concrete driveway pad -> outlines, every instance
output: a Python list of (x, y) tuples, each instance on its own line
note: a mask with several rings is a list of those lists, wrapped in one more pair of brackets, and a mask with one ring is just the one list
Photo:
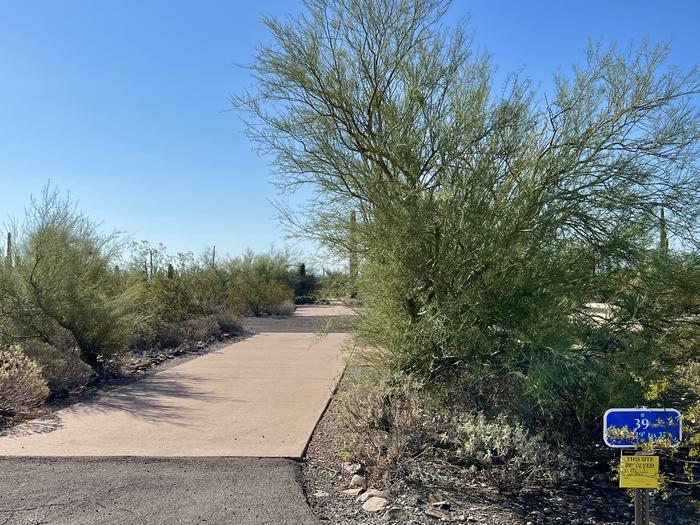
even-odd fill
[(0, 456), (212, 456), (301, 457), (316, 424), (324, 409), (342, 371), (343, 365), (340, 349), (348, 334), (332, 333), (322, 336), (312, 333), (262, 333), (131, 384), (108, 391), (90, 401), (70, 406), (48, 417), (22, 424), (0, 435)]

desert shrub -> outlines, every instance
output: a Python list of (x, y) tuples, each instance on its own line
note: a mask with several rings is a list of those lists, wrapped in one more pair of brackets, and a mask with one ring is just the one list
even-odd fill
[(498, 488), (505, 488), (512, 484), (514, 475), (519, 478), (519, 482), (524, 484), (534, 481), (556, 481), (570, 477), (572, 466), (563, 453), (554, 451), (550, 443), (545, 442), (541, 435), (533, 435), (520, 424), (510, 422), (503, 414), (493, 419), (488, 419), (481, 413), (472, 413), (462, 416), (455, 438), (458, 443), (456, 455), (460, 462), (471, 464), (471, 470), (478, 472), (481, 479), (489, 479)]
[(185, 333), (182, 327), (182, 323), (158, 323), (156, 327), (148, 327), (148, 331), (144, 332), (143, 336), (133, 347), (134, 349), (143, 350), (150, 348), (174, 348), (180, 345), (186, 341)]
[(39, 200), (33, 199), (27, 210), (24, 223), (14, 237), (18, 240), (13, 250), (10, 264), (0, 265), (0, 308), (11, 337), (19, 339), (37, 338), (51, 344), (52, 335), (61, 330), (68, 331), (76, 342), (81, 359), (99, 372), (105, 359), (125, 349), (136, 321), (135, 303), (129, 289), (121, 288), (110, 267), (120, 248), (117, 236), (102, 235), (97, 225), (81, 214), (69, 200), (47, 186)]
[(554, 482), (569, 474), (570, 466), (563, 454), (554, 453), (541, 436), (531, 434), (521, 425), (512, 423), (503, 416), (489, 418), (461, 404), (447, 403), (432, 396), (422, 381), (402, 374), (386, 376), (375, 370), (362, 373), (341, 395), (341, 417), (346, 432), (343, 437), (345, 449), (353, 459), (367, 466), (371, 475), (387, 483), (402, 479), (422, 482), (429, 485), (451, 483), (466, 477), (488, 479), (500, 489), (513, 488), (529, 482)]
[(295, 274), (289, 279), (289, 283), (293, 290), (294, 294), (294, 300), (295, 304), (312, 304), (318, 288), (318, 280), (314, 274), (307, 269), (305, 263), (300, 263)]
[(158, 274), (145, 284), (144, 288), (147, 304), (148, 312), (151, 318), (163, 323), (177, 322), (182, 320), (194, 312), (193, 286), (190, 286), (185, 278), (168, 278), (162, 274)]
[(254, 275), (246, 279), (237, 279), (230, 290), (229, 305), (236, 311), (247, 314), (259, 315), (264, 313), (280, 315), (292, 313), (294, 308), (293, 303), (293, 291), (289, 286), (261, 275)]
[(352, 384), (339, 394), (342, 408), (341, 417), (346, 433), (343, 437), (346, 447), (353, 459), (369, 466), (373, 476), (388, 482), (395, 479), (420, 477), (422, 473), (415, 459), (420, 456), (428, 460), (426, 453), (441, 441), (437, 431), (450, 431), (446, 426), (453, 426), (449, 420), (443, 420), (444, 414), (438, 410), (438, 405), (429, 398), (418, 393), (423, 391), (423, 384), (411, 378), (399, 376), (383, 377), (375, 371), (367, 371), (352, 380)]
[(158, 273), (149, 279), (138, 273), (131, 273), (128, 285), (137, 297), (138, 308), (141, 313), (141, 321), (136, 325), (129, 346), (134, 349), (142, 350), (153, 347), (175, 347), (182, 343), (184, 338), (180, 324), (185, 320), (192, 317), (193, 305), (192, 295), (186, 282), (180, 278), (168, 278), (162, 273)]
[(241, 325), (237, 316), (233, 312), (223, 309), (219, 312), (209, 315), (199, 315), (187, 318), (177, 322), (173, 321), (167, 322), (157, 321), (149, 326), (149, 335), (142, 334), (141, 339), (131, 346), (135, 349), (145, 349), (153, 347), (160, 348), (174, 348), (186, 342), (206, 341), (212, 338), (219, 338), (225, 333), (231, 335), (240, 331)]
[(293, 300), (282, 300), (284, 301), (271, 303), (266, 309), (266, 312), (272, 315), (287, 316), (291, 316), (295, 310), (295, 306)]
[(299, 276), (293, 269), (289, 254), (284, 251), (271, 250), (267, 253), (258, 254), (248, 251), (241, 257), (229, 261), (227, 269), (230, 275), (228, 293), (228, 302), (235, 310), (245, 313), (256, 315), (267, 313), (284, 313), (289, 311), (294, 295), (294, 287)]
[(21, 344), (22, 352), (39, 366), (43, 377), (51, 394), (64, 393), (89, 383), (96, 373), (90, 367), (80, 359), (75, 347), (62, 349), (40, 341), (26, 341)]
[(287, 251), (274, 250), (264, 253), (255, 253), (249, 250), (240, 257), (232, 259), (227, 262), (227, 270), (231, 277), (235, 280), (249, 279), (256, 276), (265, 280), (276, 281), (292, 287), (296, 274), (294, 270), (290, 255)]
[(241, 326), (240, 319), (234, 313), (227, 310), (223, 310), (213, 315), (213, 317), (218, 324), (221, 332), (230, 334), (234, 334), (240, 332)]
[[(292, 272), (289, 254), (280, 250), (258, 255), (249, 251), (239, 258), (219, 260), (215, 265), (212, 251), (205, 253), (198, 259), (188, 252), (170, 256), (163, 245), (153, 246), (143, 241), (132, 245), (132, 253), (122, 285), (133, 291), (142, 320), (135, 328), (131, 347), (141, 349), (153, 346), (174, 346), (191, 337), (186, 332), (187, 327), (195, 324), (194, 318), (215, 315), (222, 324), (221, 331), (233, 333), (241, 327), (233, 314), (286, 314), (292, 312), (293, 286), (311, 290), (314, 280), (312, 275)], [(194, 329), (199, 335), (211, 330)], [(210, 321), (202, 321), (202, 326)]]
[(192, 315), (209, 315), (221, 309), (226, 303), (231, 276), (227, 268), (218, 266), (213, 268), (204, 261), (201, 265), (190, 269), (191, 270), (181, 277), (192, 295), (193, 301), (192, 308), (189, 313)]
[(0, 415), (5, 417), (28, 414), (43, 403), (49, 392), (47, 385), (41, 374), (41, 368), (36, 362), (24, 355), (18, 346), (0, 349)]
[(353, 284), (347, 273), (340, 271), (326, 270), (323, 276), (318, 279), (317, 288), (317, 296), (326, 300), (331, 299), (347, 298), (350, 297)]
[[(655, 443), (654, 452), (663, 456), (664, 476), (669, 485), (679, 482), (682, 484), (697, 483), (700, 478), (700, 463), (698, 459), (700, 455), (700, 361), (693, 361), (676, 368), (672, 379), (665, 378), (649, 385), (646, 394), (647, 402), (667, 406), (666, 399), (677, 399), (682, 401), (674, 403), (673, 407), (679, 409), (683, 415), (683, 445), (679, 447), (669, 447), (659, 443)], [(695, 345), (700, 339), (700, 326), (692, 333)], [(700, 505), (700, 499), (695, 493), (694, 502), (696, 506)]]
[(221, 333), (221, 329), (216, 317), (212, 315), (213, 316), (203, 316), (190, 319), (182, 322), (182, 333), (185, 340), (192, 341), (204, 341), (213, 337), (218, 337)]

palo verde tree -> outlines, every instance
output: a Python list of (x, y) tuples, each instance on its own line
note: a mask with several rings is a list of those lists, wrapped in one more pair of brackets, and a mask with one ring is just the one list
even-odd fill
[[(584, 63), (554, 78), (554, 93), (538, 93), (527, 80), (513, 76), (504, 86), (495, 86), (488, 57), (475, 53), (464, 26), (445, 27), (442, 20), (450, 4), (442, 0), (306, 0), (304, 14), (295, 18), (265, 18), (273, 43), (261, 47), (251, 67), (256, 85), (234, 101), (245, 112), (250, 136), (263, 152), (272, 154), (281, 187), (292, 190), (308, 184), (316, 190), (300, 232), (319, 240), (341, 257), (357, 250), (360, 293), (368, 308), (358, 335), (391, 367), (425, 377), (438, 386), (461, 384), (483, 406), (516, 411), (528, 422), (547, 416), (553, 428), (585, 421), (609, 404), (641, 398), (646, 388), (687, 356), (687, 344), (668, 348), (668, 335), (688, 314), (646, 301), (648, 272), (658, 261), (660, 209), (671, 252), (697, 253), (700, 184), (698, 168), (700, 68), (685, 72), (666, 64), (669, 48), (645, 45), (629, 50), (589, 45)], [(611, 313), (596, 317), (589, 304), (605, 301)], [(698, 332), (677, 333), (685, 342)]]
[(0, 320), (3, 339), (18, 342), (27, 339), (38, 339), (64, 350), (66, 344), (73, 344), (78, 350), (82, 360), (101, 373), (105, 359), (125, 349), (136, 319), (129, 293), (118, 286), (111, 268), (120, 247), (116, 236), (102, 234), (97, 226), (78, 211), (73, 203), (57, 191), (47, 186), (38, 199), (33, 199), (27, 210), (24, 223), (15, 228), (16, 232), (11, 264), (4, 265), (0, 270)]

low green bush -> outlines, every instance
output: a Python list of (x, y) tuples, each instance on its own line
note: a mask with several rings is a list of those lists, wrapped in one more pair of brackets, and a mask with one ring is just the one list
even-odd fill
[(221, 332), (231, 335), (241, 331), (241, 323), (239, 318), (234, 313), (227, 310), (223, 310), (213, 315), (213, 317), (218, 324)]
[(18, 346), (0, 349), (0, 417), (7, 417), (27, 415), (43, 403), (49, 392), (46, 382), (42, 376), (40, 366), (34, 361), (26, 356)]
[(232, 309), (243, 314), (259, 315), (263, 314), (286, 315), (292, 314), (294, 309), (293, 298), (293, 290), (288, 286), (278, 281), (265, 278), (261, 276), (255, 276), (246, 280), (238, 280), (231, 288), (229, 299), (229, 304)]
[(181, 327), (184, 339), (188, 341), (205, 341), (211, 338), (215, 338), (221, 336), (221, 328), (215, 316), (202, 316), (186, 320), (181, 325)]

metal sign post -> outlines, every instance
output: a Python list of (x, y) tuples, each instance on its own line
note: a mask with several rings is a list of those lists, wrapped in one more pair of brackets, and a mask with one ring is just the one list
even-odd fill
[(635, 489), (635, 525), (650, 525), (650, 504), (649, 489)]

